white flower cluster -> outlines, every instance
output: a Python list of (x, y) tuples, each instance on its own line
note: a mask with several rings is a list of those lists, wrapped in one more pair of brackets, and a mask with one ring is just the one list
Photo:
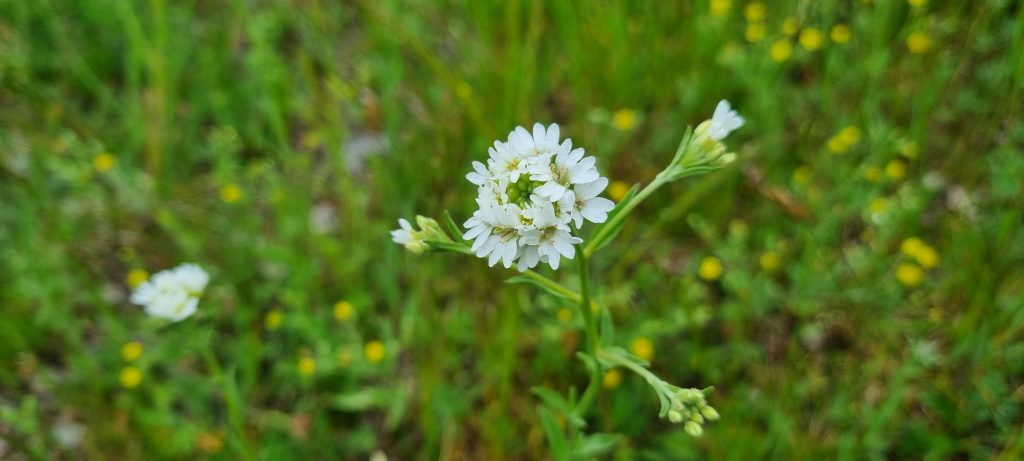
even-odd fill
[(188, 262), (170, 270), (165, 270), (153, 275), (151, 279), (139, 285), (132, 294), (130, 299), (133, 303), (144, 306), (145, 311), (151, 316), (165, 319), (176, 322), (186, 318), (194, 314), (197, 308), (198, 302), (209, 280), (209, 275), (199, 266)]
[(574, 245), (582, 243), (582, 239), (573, 235), (570, 223), (578, 230), (585, 220), (595, 223), (603, 223), (614, 206), (613, 201), (597, 196), (608, 186), (608, 180), (599, 174), (594, 156), (585, 156), (583, 148), (573, 149), (570, 138), (561, 142), (557, 123), (546, 127), (538, 123), (534, 125), (532, 133), (520, 126), (510, 133), (507, 142), (496, 141), (489, 151), (488, 163), (473, 162), (474, 172), (468, 174), (467, 179), (478, 187), (477, 203), (479, 208), (465, 224), (468, 229), (463, 238), (473, 241), (471, 249), (478, 257), (487, 258), (491, 267), (500, 260), (507, 269), (516, 261), (521, 272), (543, 262), (557, 270), (562, 256), (572, 260), (575, 255)]

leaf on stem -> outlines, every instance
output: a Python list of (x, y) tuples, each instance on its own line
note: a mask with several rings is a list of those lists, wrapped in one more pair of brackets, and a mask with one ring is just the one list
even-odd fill
[[(626, 220), (616, 221), (615, 217), (626, 207), (633, 201), (639, 191), (639, 184), (634, 184), (629, 190), (626, 195), (615, 207), (608, 215), (607, 220), (595, 228), (593, 234), (595, 238), (587, 246), (587, 253), (591, 254), (611, 242), (621, 230)], [(605, 229), (608, 225), (613, 227)]]

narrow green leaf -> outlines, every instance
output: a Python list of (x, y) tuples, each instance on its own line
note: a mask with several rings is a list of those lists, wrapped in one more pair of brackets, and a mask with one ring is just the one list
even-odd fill
[(463, 243), (455, 242), (449, 242), (433, 240), (427, 240), (426, 243), (432, 248), (437, 250), (455, 252), (465, 254), (473, 254), (469, 246)]
[(608, 215), (608, 217), (606, 221), (594, 229), (593, 235), (603, 235), (600, 240), (589, 243), (588, 247), (593, 249), (591, 253), (600, 249), (612, 241), (621, 230), (626, 221), (624, 220), (613, 225), (615, 226), (607, 231), (603, 228), (611, 223), (615, 222), (614, 217), (621, 212), (623, 208), (629, 204), (636, 196), (640, 188), (639, 184), (634, 184), (625, 196)]
[(557, 423), (553, 414), (548, 408), (539, 405), (538, 410), (538, 414), (540, 418), (542, 427), (544, 430), (548, 440), (553, 458), (557, 461), (570, 461), (569, 448), (565, 435)]
[(579, 441), (574, 450), (573, 459), (580, 460), (585, 460), (597, 458), (606, 459), (604, 455), (611, 451), (623, 439), (619, 434), (600, 433), (595, 433), (584, 437)]
[(550, 286), (546, 285), (535, 279), (522, 275), (518, 275), (505, 280), (506, 283), (513, 284), (526, 284), (535, 286), (552, 295), (561, 299), (567, 300), (571, 302), (579, 302), (578, 298), (574, 298), (568, 293), (557, 290)]
[(544, 405), (563, 414), (567, 414), (571, 412), (572, 406), (565, 399), (562, 395), (555, 391), (544, 387), (531, 387), (531, 392), (539, 397)]
[(453, 219), (450, 214), (446, 209), (444, 215), (444, 221), (449, 231), (452, 235), (453, 239), (460, 242), (464, 240), (464, 235), (461, 231), (459, 227)]

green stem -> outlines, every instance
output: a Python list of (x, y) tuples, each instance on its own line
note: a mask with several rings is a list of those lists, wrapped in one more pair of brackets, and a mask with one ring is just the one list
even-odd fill
[(660, 173), (654, 180), (644, 188), (607, 222), (602, 225), (596, 234), (589, 239), (590, 243), (583, 249), (582, 254), (587, 257), (591, 256), (593, 252), (597, 250), (596, 245), (600, 242), (604, 241), (608, 234), (618, 228), (620, 223), (626, 219), (633, 209), (637, 206), (652, 193), (668, 181)]
[(587, 257), (582, 247), (578, 246), (578, 252), (577, 263), (581, 290), (579, 307), (585, 324), (587, 353), (595, 360), (594, 366), (591, 372), (591, 379), (577, 407), (577, 412), (581, 417), (585, 414), (594, 400), (601, 380), (600, 365), (596, 363), (599, 346), (598, 332), (593, 309), (590, 302)]
[(615, 364), (629, 369), (649, 382), (664, 382), (652, 372), (634, 361), (613, 352), (603, 350), (599, 352), (600, 358)]
[(581, 295), (550, 279), (532, 270), (527, 270), (521, 273), (525, 277), (529, 278), (550, 289), (563, 295), (568, 299), (579, 304), (581, 301)]

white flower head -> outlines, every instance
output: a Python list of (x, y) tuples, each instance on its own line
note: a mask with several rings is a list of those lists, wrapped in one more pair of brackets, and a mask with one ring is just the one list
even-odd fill
[(209, 275), (199, 266), (188, 262), (173, 269), (162, 271), (156, 274), (149, 280), (139, 285), (133, 292), (130, 299), (132, 303), (144, 306), (145, 311), (152, 316), (176, 322), (186, 318), (194, 314), (197, 308), (198, 302), (209, 281)]
[(416, 230), (406, 219), (399, 219), (400, 228), (391, 231), (391, 235), (393, 242), (403, 245), (409, 251), (415, 254), (420, 254), (430, 249), (431, 247), (429, 242), (433, 241), (438, 242), (451, 242), (450, 238), (443, 231), (435, 220), (422, 216), (417, 216), (415, 220), (420, 230)]
[(718, 104), (710, 122), (709, 120), (708, 133), (709, 137), (716, 141), (720, 141), (725, 138), (733, 131), (743, 126), (745, 119), (734, 110), (732, 110), (728, 100), (721, 100)]
[(393, 242), (403, 245), (409, 251), (415, 254), (421, 254), (429, 248), (422, 234), (414, 229), (406, 219), (403, 218), (398, 220), (400, 228), (391, 231), (391, 235)]
[(463, 224), (467, 229), (463, 238), (474, 241), (470, 249), (479, 257), (486, 258), (491, 266), (500, 261), (505, 267), (511, 267), (514, 262), (519, 270), (531, 268), (542, 262), (558, 269), (562, 257), (575, 258), (575, 246), (583, 241), (571, 233), (570, 222), (579, 230), (584, 220), (596, 223), (604, 222), (614, 205), (611, 201), (597, 196), (608, 184), (607, 179), (601, 177), (596, 167), (596, 158), (586, 156), (582, 148), (573, 149), (571, 139), (561, 140), (559, 127), (556, 123), (546, 127), (538, 123), (534, 125), (532, 132), (520, 126), (510, 132), (507, 141), (497, 141), (488, 150), (488, 163), (473, 162), (473, 171), (465, 177), (478, 188), (477, 198), (478, 210)]

